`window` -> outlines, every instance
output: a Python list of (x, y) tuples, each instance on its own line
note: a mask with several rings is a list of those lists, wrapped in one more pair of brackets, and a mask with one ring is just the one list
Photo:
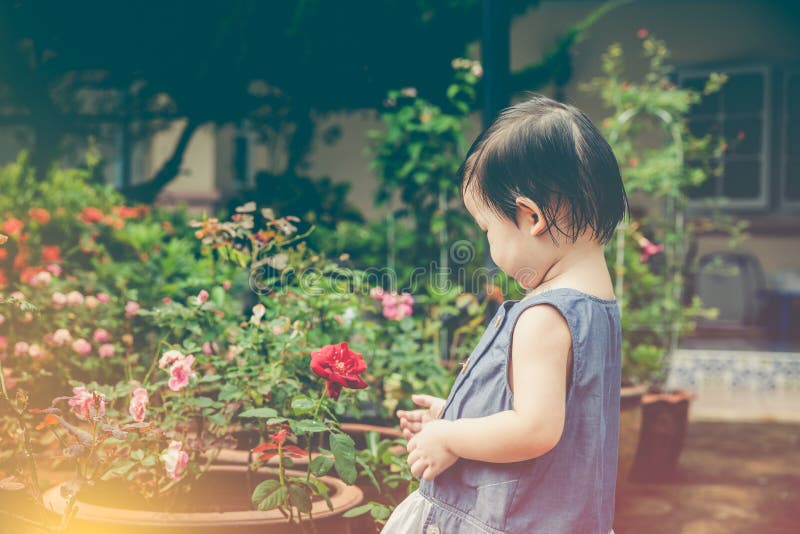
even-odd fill
[(786, 207), (800, 208), (800, 66), (785, 70), (783, 85), (783, 108), (781, 129), (783, 141), (781, 145), (781, 153), (779, 158), (781, 173), (780, 196)]
[[(768, 67), (740, 67), (681, 71), (679, 78), (681, 85), (702, 90), (710, 72), (725, 72), (728, 76), (728, 80), (719, 92), (706, 96), (691, 109), (689, 116), (689, 130), (698, 137), (708, 134), (723, 137), (730, 147), (721, 155), (722, 159), (723, 171), (721, 176), (713, 176), (690, 192), (691, 206), (702, 207), (708, 199), (723, 200), (725, 206), (733, 208), (764, 209), (769, 206), (770, 194), (770, 133), (771, 129), (770, 80)], [(787, 166), (800, 171), (799, 159)], [(795, 125), (795, 135), (800, 134)], [(800, 82), (800, 78), (796, 78), (795, 83)]]

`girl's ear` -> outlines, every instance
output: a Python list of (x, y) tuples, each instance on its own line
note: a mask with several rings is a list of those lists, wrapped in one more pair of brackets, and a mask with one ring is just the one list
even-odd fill
[(523, 228), (529, 228), (530, 236), (535, 237), (540, 235), (547, 230), (547, 225), (541, 209), (538, 204), (527, 197), (516, 197), (515, 202), (518, 209), (518, 220), (524, 224)]

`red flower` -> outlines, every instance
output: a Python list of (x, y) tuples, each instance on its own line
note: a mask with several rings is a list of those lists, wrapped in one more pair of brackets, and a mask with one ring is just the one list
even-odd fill
[(50, 213), (46, 209), (42, 208), (34, 208), (29, 209), (28, 213), (30, 217), (38, 223), (43, 225), (48, 223), (51, 218)]
[(739, 131), (737, 137), (739, 140), (744, 140), (746, 136), (746, 135), (744, 131)]
[(649, 32), (646, 28), (642, 28), (637, 31), (637, 37), (641, 39), (645, 39), (649, 34)]
[(310, 365), (312, 371), (319, 376), (327, 380), (327, 394), (337, 400), (343, 387), (354, 389), (362, 389), (368, 386), (359, 375), (365, 371), (367, 367), (362, 355), (349, 349), (347, 342), (343, 342), (338, 344), (326, 345), (319, 350), (311, 353), (312, 358)]
[(78, 216), (78, 220), (86, 224), (92, 224), (100, 222), (104, 219), (104, 215), (100, 209), (93, 207), (85, 207), (82, 211)]
[(56, 263), (61, 261), (61, 254), (60, 247), (56, 245), (50, 246), (46, 245), (42, 247), (42, 261), (46, 263)]
[(22, 230), (23, 226), (23, 223), (20, 219), (12, 218), (5, 221), (2, 226), (2, 232), (10, 236), (14, 236)]
[(302, 458), (306, 456), (306, 452), (298, 447), (293, 445), (286, 445), (285, 441), (288, 433), (286, 429), (282, 429), (275, 434), (268, 436), (272, 443), (263, 443), (252, 449), (251, 452), (256, 453), (263, 453), (258, 457), (263, 461), (267, 461), (278, 454), (279, 449), (287, 456), (294, 458)]

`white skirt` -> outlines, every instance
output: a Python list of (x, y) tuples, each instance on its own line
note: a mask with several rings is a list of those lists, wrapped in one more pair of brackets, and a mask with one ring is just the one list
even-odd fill
[[(409, 534), (422, 533), (425, 522), (429, 514), (432, 503), (423, 497), (417, 490), (413, 492), (396, 507), (390, 516), (380, 533), (381, 534)], [(609, 534), (615, 534), (613, 528)]]

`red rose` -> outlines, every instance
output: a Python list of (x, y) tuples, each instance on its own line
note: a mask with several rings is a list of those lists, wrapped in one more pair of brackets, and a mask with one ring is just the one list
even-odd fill
[(22, 230), (23, 226), (23, 222), (16, 218), (12, 218), (5, 221), (2, 226), (2, 232), (10, 236), (14, 236)]
[(649, 32), (646, 28), (642, 28), (637, 31), (637, 37), (641, 39), (645, 39), (649, 34)]
[(28, 213), (30, 217), (38, 223), (43, 225), (48, 223), (51, 218), (50, 213), (46, 209), (33, 207), (29, 209)]
[(56, 245), (50, 246), (46, 245), (42, 247), (42, 261), (46, 263), (56, 263), (61, 261), (61, 254), (60, 247)]
[(104, 215), (100, 209), (93, 207), (85, 207), (82, 211), (78, 216), (78, 220), (84, 223), (89, 225), (103, 221)]
[(310, 365), (312, 371), (327, 381), (327, 394), (337, 400), (343, 387), (354, 389), (362, 389), (368, 386), (359, 375), (365, 371), (367, 367), (362, 355), (350, 350), (346, 341), (338, 344), (326, 345), (319, 350), (311, 353), (312, 358)]

